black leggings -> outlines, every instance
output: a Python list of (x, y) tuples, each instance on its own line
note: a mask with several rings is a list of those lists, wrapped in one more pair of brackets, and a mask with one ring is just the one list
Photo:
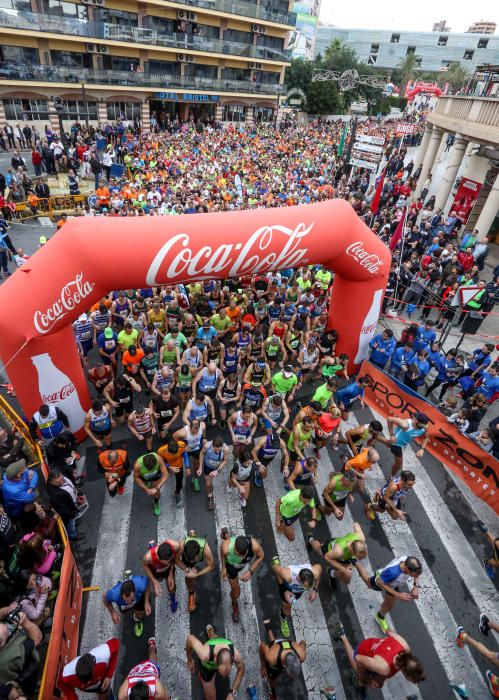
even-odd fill
[(183, 486), (183, 479), (184, 475), (183, 470), (183, 469), (179, 471), (174, 473), (175, 479), (175, 492), (176, 494), (180, 494)]

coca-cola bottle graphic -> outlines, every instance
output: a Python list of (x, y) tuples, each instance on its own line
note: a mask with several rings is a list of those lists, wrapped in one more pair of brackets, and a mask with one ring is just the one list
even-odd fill
[(369, 356), (369, 343), (375, 333), (379, 316), (382, 301), (384, 293), (384, 288), (376, 290), (373, 296), (373, 300), (370, 308), (365, 318), (360, 331), (358, 350), (353, 364), (360, 364)]
[(83, 428), (85, 413), (81, 405), (79, 397), (75, 387), (70, 378), (54, 365), (50, 355), (46, 353), (30, 357), (38, 373), (39, 383), (39, 392), (43, 403), (55, 406), (65, 413), (68, 418), (71, 432), (76, 433)]

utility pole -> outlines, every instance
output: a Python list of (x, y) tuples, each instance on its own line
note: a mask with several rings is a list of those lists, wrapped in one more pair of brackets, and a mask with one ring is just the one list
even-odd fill
[(357, 118), (355, 115), (351, 121), (352, 127), (351, 129), (349, 142), (347, 150), (345, 157), (345, 164), (348, 168), (350, 159), (353, 146), (355, 139), (357, 127)]
[(89, 118), (88, 107), (86, 99), (85, 83), (83, 82), (82, 81), (81, 86), (82, 99), (85, 117), (85, 122), (87, 130), (88, 132), (89, 124)]

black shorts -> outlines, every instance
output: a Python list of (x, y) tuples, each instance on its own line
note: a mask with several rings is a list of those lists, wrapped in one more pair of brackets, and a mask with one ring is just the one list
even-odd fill
[(226, 563), (226, 567), (228, 578), (232, 580), (237, 579), (242, 569), (238, 569), (232, 565), (228, 563)]
[(265, 666), (267, 677), (270, 681), (275, 681), (280, 675), (282, 671), (282, 669), (273, 667), (268, 664), (268, 662), (265, 662)]
[(187, 454), (189, 457), (193, 457), (195, 459), (199, 459), (201, 448), (191, 451), (188, 451)]
[(151, 430), (144, 433), (140, 433), (138, 434), (144, 438), (144, 440), (154, 437), (153, 436), (152, 430)]
[(170, 565), (167, 570), (160, 572), (154, 572), (155, 577), (158, 581), (162, 581), (167, 579), (170, 574), (172, 570), (172, 565)]
[(211, 670), (200, 664), (199, 667), (199, 674), (203, 681), (207, 682), (208, 683), (213, 679), (217, 672), (217, 670)]
[(129, 404), (118, 404), (118, 405), (114, 410), (114, 415), (119, 418), (125, 415), (129, 416), (133, 411), (134, 410), (133, 403), (131, 400)]
[(234, 468), (230, 473), (230, 476), (234, 476), (235, 479), (240, 483), (246, 483), (250, 481), (252, 477), (252, 474), (250, 474), (250, 476), (248, 478), (244, 479), (239, 478), (235, 472)]
[(145, 609), (145, 596), (142, 597), (142, 598), (137, 601), (131, 609), (138, 612), (143, 612)]
[(285, 525), (288, 526), (292, 525), (299, 517), (299, 514), (296, 515), (288, 518), (289, 517), (286, 517), (281, 514), (280, 516)]
[(104, 430), (99, 431), (93, 430), (92, 431), (96, 439), (100, 439), (104, 437), (109, 436), (111, 433), (111, 425), (110, 427)]
[(287, 593), (291, 593), (292, 596), (297, 600), (299, 600), (303, 594), (303, 592), (295, 593), (291, 590), (288, 584), (284, 582), (282, 582), (279, 586), (279, 593), (282, 600), (287, 603), (288, 601), (285, 595)]
[(390, 450), (393, 455), (398, 458), (402, 458), (403, 454), (403, 449), (401, 446), (397, 445), (391, 445)]
[[(346, 498), (345, 498), (338, 501), (334, 502), (334, 504), (337, 508), (344, 509), (345, 509), (346, 505)], [(330, 507), (329, 506), (326, 502), (326, 507)]]
[[(388, 595), (393, 596), (393, 594), (386, 591), (378, 587), (375, 581), (375, 575), (372, 575), (369, 580), (371, 588), (376, 591), (384, 593)], [(398, 587), (393, 587), (396, 592), (398, 592)]]

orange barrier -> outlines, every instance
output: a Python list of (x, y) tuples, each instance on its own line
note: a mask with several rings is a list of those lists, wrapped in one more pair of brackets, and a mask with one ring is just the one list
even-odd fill
[(483, 450), (474, 442), (459, 431), (454, 424), (449, 423), (441, 412), (437, 408), (421, 397), (417, 398), (414, 394), (404, 391), (399, 383), (366, 360), (361, 367), (360, 374), (368, 377), (370, 385), (366, 388), (364, 400), (372, 409), (386, 417), (393, 416), (404, 418), (411, 418), (419, 411), (425, 412), (430, 421), (429, 433), (430, 439), (426, 449), (443, 464), (461, 479), (477, 496), (488, 504), (499, 515), (499, 461)]
[(47, 214), (49, 211), (49, 200), (44, 198), (45, 199), (37, 199), (36, 205), (32, 205), (27, 201), (16, 203), (15, 208), (12, 212), (10, 220), (14, 222), (21, 222), (25, 220), (31, 219), (41, 215)]

